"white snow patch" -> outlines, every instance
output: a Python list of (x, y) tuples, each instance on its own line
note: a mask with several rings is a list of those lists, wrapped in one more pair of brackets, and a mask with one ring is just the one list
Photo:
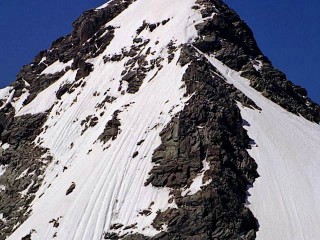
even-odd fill
[(32, 181), (25, 190), (24, 190), (20, 192), (19, 192), (22, 196), (26, 196), (29, 190), (32, 186), (34, 183), (33, 179)]
[(0, 89), (0, 99), (5, 99), (9, 97), (10, 93), (10, 92), (12, 89), (12, 87), (5, 87), (7, 88)]
[(70, 67), (73, 61), (74, 60), (70, 60), (70, 61), (66, 63), (60, 62), (58, 59), (57, 61), (48, 66), (48, 67), (41, 72), (41, 74), (52, 74), (60, 72), (64, 70), (68, 67)]
[(17, 112), (21, 109), (22, 109), (24, 101), (26, 100), (29, 95), (29, 92), (26, 88), (25, 90), (24, 88), (23, 93), (19, 98), (14, 98), (12, 104), (14, 107), (16, 112)]
[[(5, 166), (0, 166), (0, 177), (4, 174), (6, 170)], [(0, 185), (0, 191), (5, 191), (6, 187), (4, 185)]]
[(203, 178), (206, 171), (210, 169), (210, 165), (208, 161), (206, 160), (204, 160), (203, 163), (203, 169), (202, 169), (200, 174), (195, 178), (189, 188), (186, 188), (181, 194), (182, 196), (191, 195), (192, 195), (200, 191), (201, 191), (201, 187), (205, 186), (211, 183), (212, 179), (209, 180), (204, 183), (203, 182)]
[[(4, 218), (3, 213), (0, 213), (0, 220), (4, 222), (8, 221)], [(0, 188), (1, 190), (1, 186)]]
[(6, 169), (4, 165), (3, 167), (1, 164), (0, 169), (0, 176), (1, 176), (5, 173)]
[(27, 114), (35, 114), (47, 111), (49, 109), (50, 109), (57, 99), (56, 97), (56, 93), (63, 84), (74, 81), (76, 73), (75, 71), (69, 70), (66, 74), (57, 81), (47, 88), (38, 94), (36, 98), (30, 103), (19, 110), (19, 112), (15, 115), (20, 116)]
[(255, 60), (253, 63), (253, 67), (258, 71), (262, 68), (263, 64), (262, 61), (258, 60)]
[(47, 58), (44, 56), (39, 63), (40, 65), (40, 63), (44, 63), (44, 60), (45, 62)]
[(106, 7), (110, 4), (110, 2), (114, 1), (112, 0), (108, 1), (107, 3), (103, 4), (95, 9), (99, 10), (97, 9), (102, 9)]
[(28, 87), (31, 85), (26, 81), (24, 79), (25, 86)]
[(6, 99), (5, 105), (4, 103), (3, 105), (4, 106), (0, 107), (0, 111), (2, 109), (10, 103), (12, 102), (13, 96), (15, 92), (16, 91), (11, 89), (13, 88), (10, 87), (3, 89), (5, 91), (1, 92), (0, 91), (0, 95), (4, 96), (3, 97), (2, 99)]
[(258, 147), (254, 147), (248, 151), (258, 164), (258, 171), (260, 176), (255, 182), (253, 187), (249, 191), (250, 195), (249, 200), (250, 204), (249, 207), (259, 222), (260, 227), (257, 235), (257, 239), (268, 240), (266, 239), (300, 240), (319, 239), (320, 233), (319, 223), (320, 221), (320, 173), (320, 153), (319, 149), (320, 143), (320, 125), (310, 122), (303, 118), (288, 112), (276, 104), (262, 96), (261, 93), (251, 88), (248, 80), (240, 77), (240, 74), (230, 69), (214, 58), (208, 57), (212, 64), (225, 76), (227, 80), (255, 102), (263, 111), (254, 110), (240, 106), (242, 117), (251, 125), (246, 127), (249, 135), (256, 143)]
[[(5, 150), (9, 149), (10, 145), (11, 144), (6, 143), (1, 146), (3, 150)], [(0, 170), (0, 172), (1, 172), (1, 171)]]
[(22, 172), (16, 179), (17, 180), (22, 178), (26, 176), (29, 169), (28, 168)]
[[(203, 21), (202, 17), (199, 12), (191, 9), (195, 4), (195, 0), (140, 0), (131, 4), (130, 7), (117, 17), (107, 24), (117, 27), (115, 30), (115, 36), (103, 55), (120, 53), (122, 48), (130, 49), (133, 39), (136, 35), (136, 31), (141, 27), (144, 21), (151, 24), (154, 23), (160, 23), (164, 20), (171, 19), (167, 24), (158, 26), (152, 33), (147, 28), (138, 36), (144, 39), (150, 39), (150, 42), (148, 46), (152, 46), (152, 51), (159, 53), (169, 44), (171, 40), (175, 40), (177, 46), (183, 43), (189, 42), (198, 36), (195, 27), (195, 25)], [(158, 45), (154, 45), (156, 41), (160, 41)]]

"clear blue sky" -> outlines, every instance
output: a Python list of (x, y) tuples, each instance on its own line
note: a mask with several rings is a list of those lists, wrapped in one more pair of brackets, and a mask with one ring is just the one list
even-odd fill
[[(225, 0), (230, 6), (236, 10), (252, 29), (261, 49), (271, 60), (276, 67), (285, 72), (290, 80), (297, 84), (301, 85), (307, 89), (311, 98), (320, 103), (320, 77), (318, 73), (320, 69), (320, 0), (303, 1), (299, 0), (267, 0), (263, 1), (251, 0)], [(13, 81), (21, 66), (30, 62), (39, 51), (48, 48), (53, 40), (71, 31), (71, 24), (83, 11), (103, 4), (106, 0), (61, 0), (49, 1), (31, 0), (27, 1), (15, 0), (1, 0), (0, 5), (0, 87), (3, 87)]]

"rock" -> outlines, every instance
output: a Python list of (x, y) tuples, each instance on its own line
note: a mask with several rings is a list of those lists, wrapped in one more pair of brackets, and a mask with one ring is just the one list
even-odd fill
[(121, 79), (126, 81), (129, 82), (136, 76), (137, 72), (135, 71), (131, 71), (125, 75), (125, 76)]
[(156, 29), (157, 25), (155, 24), (149, 24), (149, 28), (150, 32), (152, 32)]
[(112, 119), (108, 121), (103, 133), (97, 138), (105, 143), (109, 141), (110, 140), (115, 140), (117, 137), (120, 131), (120, 128), (121, 124), (118, 118), (119, 111), (116, 111), (113, 115)]
[(74, 188), (75, 190), (76, 185), (73, 181), (70, 186), (66, 192), (66, 195), (68, 195), (73, 192)]
[[(189, 64), (183, 78), (188, 94), (194, 94), (177, 119), (173, 119), (160, 134), (162, 143), (155, 151), (152, 159), (155, 164), (145, 185), (151, 184), (155, 187), (169, 187), (175, 190), (173, 195), (178, 208), (159, 213), (153, 223), (154, 227), (160, 231), (165, 224), (168, 228), (167, 232), (162, 233), (161, 238), (168, 239), (176, 238), (186, 239), (191, 236), (195, 239), (235, 239), (244, 233), (255, 232), (258, 228), (257, 222), (250, 211), (245, 208), (244, 204), (246, 197), (247, 184), (252, 183), (258, 175), (256, 170), (257, 166), (253, 159), (248, 155), (243, 154), (248, 146), (250, 139), (243, 128), (241, 115), (235, 100), (249, 104), (252, 103), (251, 107), (255, 109), (256, 105), (223, 79), (217, 74), (209, 74), (218, 71), (205, 59), (199, 57), (197, 52), (188, 46), (183, 47), (179, 61), (181, 65)], [(207, 179), (212, 179), (211, 183), (203, 187), (197, 194), (181, 196), (181, 189), (186, 186), (190, 186), (193, 180), (203, 168), (202, 163), (205, 159), (210, 162), (210, 170), (206, 172)], [(215, 223), (209, 227), (208, 223)], [(234, 223), (231, 228), (230, 222)]]
[(111, 61), (120, 61), (122, 59), (122, 55), (118, 54), (116, 54), (111, 57)]
[(140, 140), (137, 144), (139, 147), (145, 140), (144, 139), (142, 140)]
[[(313, 122), (320, 123), (320, 107), (315, 105), (310, 108), (306, 108), (310, 99), (306, 97), (307, 93), (304, 89), (289, 82), (284, 74), (278, 70), (274, 68), (268, 58), (264, 56), (259, 48), (249, 27), (240, 19), (238, 15), (225, 4), (217, 0), (198, 0), (197, 3), (200, 6), (205, 6), (201, 12), (202, 17), (210, 17), (202, 23), (196, 25), (196, 29), (200, 37), (194, 44), (197, 48), (206, 53), (214, 53), (217, 58), (229, 67), (237, 71), (241, 71), (243, 77), (248, 78), (251, 82), (251, 86), (262, 93), (266, 97), (287, 110), (295, 114), (300, 115)], [(259, 71), (253, 70), (252, 61), (257, 60), (264, 62), (262, 67)], [(185, 63), (182, 60), (182, 65)]]
[(115, 233), (105, 233), (104, 238), (104, 239), (115, 240), (119, 239), (118, 235)]
[(21, 238), (21, 240), (33, 240), (31, 238), (31, 234), (27, 234), (27, 235)]
[(135, 43), (139, 43), (143, 42), (142, 38), (136, 38), (132, 41)]
[(64, 85), (60, 87), (56, 94), (57, 99), (58, 99), (60, 100), (63, 95), (68, 92), (71, 87), (71, 84), (64, 84)]
[(134, 158), (138, 156), (139, 152), (137, 150), (135, 153), (134, 151), (132, 158)]
[(112, 230), (115, 229), (115, 230), (123, 227), (123, 224), (116, 224), (118, 223), (111, 225), (110, 229)]

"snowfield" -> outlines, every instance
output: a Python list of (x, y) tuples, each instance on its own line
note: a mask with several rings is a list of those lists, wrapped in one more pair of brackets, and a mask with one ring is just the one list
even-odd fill
[[(201, 16), (190, 10), (195, 0), (184, 1), (180, 0), (173, 1), (141, 0), (134, 3), (126, 10), (107, 24), (117, 26), (114, 39), (102, 55), (88, 61), (94, 65), (94, 70), (86, 79), (87, 85), (69, 94), (62, 96), (61, 100), (56, 99), (55, 95), (59, 87), (75, 78), (75, 72), (70, 70), (59, 80), (39, 94), (34, 100), (19, 111), (18, 115), (42, 113), (53, 106), (45, 126), (46, 130), (34, 141), (49, 149), (55, 159), (45, 172), (43, 183), (32, 206), (32, 215), (8, 239), (20, 239), (32, 231), (32, 240), (51, 239), (54, 235), (59, 239), (72, 240), (103, 239), (104, 233), (112, 231), (121, 234), (136, 232), (149, 236), (154, 236), (159, 232), (150, 225), (158, 212), (177, 207), (174, 202), (168, 203), (170, 197), (170, 189), (153, 187), (144, 185), (153, 166), (151, 160), (153, 152), (162, 143), (159, 134), (172, 118), (182, 110), (189, 97), (184, 95), (186, 91), (183, 85), (182, 78), (187, 66), (182, 68), (177, 62), (180, 55), (180, 50), (175, 54), (175, 58), (169, 64), (167, 45), (172, 41), (177, 45), (190, 41), (197, 36), (194, 25), (201, 21)], [(150, 45), (155, 53), (146, 60), (159, 57), (164, 58), (163, 67), (157, 73), (157, 69), (149, 71), (139, 91), (134, 94), (121, 94), (118, 89), (126, 58), (121, 61), (104, 64), (102, 56), (120, 53), (123, 48), (130, 49), (134, 36), (144, 20), (151, 23), (160, 22), (167, 19), (171, 19), (167, 24), (151, 32), (143, 31), (140, 36), (144, 39), (151, 39), (144, 52)], [(116, 110), (120, 111), (118, 117), (121, 123), (119, 135), (115, 140), (104, 144), (98, 138)], [(81, 123), (89, 116), (98, 117), (98, 124), (86, 131)], [(43, 75), (63, 70), (69, 63), (65, 65), (56, 62), (44, 70)], [(106, 103), (103, 108), (97, 107), (105, 98), (107, 94), (115, 99), (112, 103)], [(66, 192), (73, 182), (76, 188), (67, 196)], [(197, 183), (189, 190), (194, 191), (200, 190), (201, 184)], [(116, 224), (124, 226), (116, 230), (111, 230), (111, 226)], [(144, 209), (152, 212), (147, 217), (141, 213)], [(59, 222), (59, 228), (53, 227), (53, 220)], [(124, 91), (128, 85), (123, 82)], [(157, 11), (157, 9), (166, 9), (166, 11)], [(134, 226), (126, 230), (125, 226)], [(176, 11), (178, 5), (181, 11)], [(147, 4), (149, 11), (145, 11)], [(138, 146), (141, 140), (145, 141)]]
[(250, 138), (254, 140), (256, 144), (249, 152), (258, 164), (258, 172), (260, 176), (249, 191), (249, 207), (259, 222), (260, 227), (257, 233), (257, 239), (264, 240), (276, 239), (287, 240), (317, 240), (320, 236), (320, 167), (320, 125), (312, 123), (303, 118), (288, 112), (276, 104), (264, 97), (258, 92), (251, 88), (247, 79), (240, 77), (240, 73), (231, 70), (213, 57), (208, 57), (211, 62), (222, 74), (227, 80), (255, 102), (263, 111), (250, 109), (239, 105), (243, 119), (248, 123), (246, 127)]

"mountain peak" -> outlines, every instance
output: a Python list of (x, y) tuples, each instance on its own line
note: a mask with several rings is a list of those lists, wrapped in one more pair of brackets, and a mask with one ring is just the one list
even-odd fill
[[(310, 182), (317, 182), (317, 174), (310, 174), (310, 165), (316, 171), (320, 166), (316, 160), (320, 157), (316, 145), (320, 143), (320, 107), (309, 99), (305, 90), (289, 82), (284, 74), (273, 67), (270, 61), (260, 50), (250, 29), (233, 10), (220, 0), (113, 0), (96, 9), (88, 10), (74, 22), (72, 33), (53, 42), (50, 49), (40, 52), (31, 64), (24, 66), (12, 85), (0, 91), (0, 190), (1, 203), (0, 208), (0, 239), (238, 239), (273, 238), (293, 239), (293, 232), (302, 220), (298, 216), (312, 212), (309, 206), (303, 205), (303, 201), (316, 202), (319, 198)], [(299, 236), (310, 239), (318, 234), (317, 228), (300, 227)], [(317, 209), (309, 225), (314, 226), (319, 222)], [(307, 152), (309, 161), (300, 167), (305, 156), (300, 152)], [(292, 186), (297, 186), (303, 195), (300, 199)], [(279, 229), (280, 224), (287, 219), (292, 223)], [(297, 211), (296, 217), (284, 209)], [(278, 209), (275, 203), (286, 206)], [(301, 209), (294, 208), (296, 203), (301, 205)], [(279, 213), (279, 221), (272, 217)], [(309, 139), (306, 145), (301, 139)]]

